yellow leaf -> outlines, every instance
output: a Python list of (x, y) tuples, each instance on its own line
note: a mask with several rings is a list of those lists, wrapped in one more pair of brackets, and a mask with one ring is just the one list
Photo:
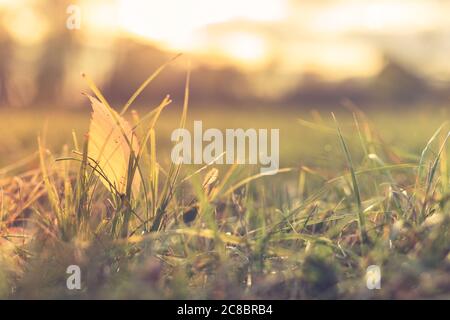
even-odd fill
[[(93, 110), (89, 130), (89, 135), (88, 156), (98, 164), (99, 170), (104, 176), (98, 174), (103, 184), (112, 191), (116, 191), (122, 194), (126, 193), (126, 188), (128, 176), (128, 168), (130, 157), (130, 153), (133, 152), (135, 158), (139, 152), (139, 145), (137, 138), (128, 122), (112, 109), (107, 107), (95, 98), (89, 96)], [(139, 190), (141, 178), (137, 169), (132, 182), (132, 191), (136, 197)]]

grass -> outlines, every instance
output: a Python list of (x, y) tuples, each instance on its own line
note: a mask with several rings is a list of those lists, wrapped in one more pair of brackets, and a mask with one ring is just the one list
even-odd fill
[[(336, 122), (326, 113), (275, 112), (263, 115), (250, 111), (206, 115), (201, 110), (187, 112), (187, 98), (181, 108), (174, 105), (155, 108), (152, 114), (140, 116), (142, 112), (124, 113), (134, 124), (142, 149), (130, 155), (126, 193), (122, 194), (100, 183), (101, 167), (87, 155), (89, 139), (81, 137), (89, 122), (87, 113), (68, 117), (56, 114), (39, 136), (37, 148), (28, 142), (41, 125), (34, 116), (8, 114), (1, 119), (18, 127), (10, 126), (8, 136), (0, 145), (5, 166), (0, 172), (0, 298), (230, 298), (318, 299), (335, 298), (450, 298), (450, 230), (448, 134), (449, 123), (441, 124), (449, 115), (433, 116), (429, 111), (395, 112), (367, 115), (357, 109), (336, 113)], [(203, 119), (206, 126), (222, 128), (228, 127), (281, 128), (280, 155), (282, 169), (277, 176), (261, 176), (254, 166), (181, 166), (170, 163), (169, 133), (176, 127), (190, 126), (192, 119)], [(74, 263), (82, 269), (82, 291), (71, 291), (66, 288), (66, 268)], [(374, 264), (382, 269), (382, 290), (366, 289), (365, 272), (367, 267)], [(131, 182), (138, 173), (142, 178), (142, 187), (138, 195), (131, 193)], [(20, 160), (6, 165), (7, 153)], [(122, 109), (128, 110), (136, 95)]]

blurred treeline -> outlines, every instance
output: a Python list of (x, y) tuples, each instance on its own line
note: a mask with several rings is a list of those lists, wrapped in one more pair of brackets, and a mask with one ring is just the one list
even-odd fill
[[(88, 90), (80, 76), (81, 71), (89, 73), (113, 104), (122, 104), (148, 75), (163, 63), (174, 56), (174, 52), (166, 52), (144, 41), (137, 40), (120, 33), (97, 33), (84, 30), (69, 30), (66, 26), (68, 0), (53, 1), (50, 7), (47, 2), (37, 2), (31, 7), (24, 8), (23, 21), (11, 21), (6, 10), (0, 7), (0, 106), (20, 108), (77, 108), (86, 102), (80, 93)], [(447, 102), (450, 97), (450, 88), (432, 86), (428, 80), (417, 75), (401, 63), (386, 56), (384, 68), (374, 78), (352, 79), (336, 82), (327, 81), (314, 74), (300, 74), (284, 79), (269, 66), (261, 71), (244, 71), (231, 65), (214, 66), (206, 62), (205, 57), (189, 55), (192, 60), (191, 100), (193, 107), (213, 105), (231, 106), (274, 105), (283, 107), (322, 106), (334, 106), (345, 100), (349, 100), (361, 106), (392, 106), (437, 105)], [(155, 103), (169, 92), (175, 101), (183, 96), (186, 67), (186, 59), (182, 58), (159, 77), (155, 85), (146, 90), (139, 99), (140, 104)], [(40, 39), (37, 35), (39, 28), (33, 25), (33, 14), (37, 12), (45, 20), (47, 32)], [(265, 90), (280, 81), (289, 82), (288, 90)], [(25, 25), (25, 30), (20, 29)]]

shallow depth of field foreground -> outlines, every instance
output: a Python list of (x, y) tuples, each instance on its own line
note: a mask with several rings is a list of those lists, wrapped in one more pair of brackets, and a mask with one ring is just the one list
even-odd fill
[[(450, 271), (448, 123), (444, 122), (427, 138), (415, 135), (422, 145), (409, 141), (409, 150), (383, 141), (383, 132), (372, 126), (370, 119), (356, 108), (345, 116), (342, 123), (337, 119), (318, 123), (303, 119), (284, 118), (285, 128), (299, 127), (305, 136), (311, 130), (328, 151), (328, 166), (297, 164), (282, 168), (274, 176), (261, 176), (258, 168), (246, 165), (226, 165), (187, 166), (172, 164), (168, 151), (160, 153), (156, 141), (159, 116), (171, 102), (167, 97), (147, 114), (114, 112), (89, 78), (88, 83), (97, 97), (86, 97), (86, 104), (93, 108), (88, 134), (82, 136), (74, 130), (61, 150), (47, 148), (45, 135), (39, 135), (35, 154), (3, 168), (1, 172), (0, 188), (1, 210), (1, 254), (0, 293), (2, 298), (269, 298), (277, 299), (342, 298), (448, 298), (450, 290)], [(372, 264), (381, 269), (381, 289), (371, 290), (371, 275), (365, 271)], [(184, 105), (170, 121), (185, 127), (188, 118), (188, 87)], [(74, 264), (81, 269), (80, 289), (72, 290), (67, 280)], [(289, 149), (302, 144), (302, 136), (282, 136), (282, 142), (290, 140)], [(294, 150), (281, 150), (284, 161), (295, 154)], [(314, 161), (304, 156), (304, 163)]]

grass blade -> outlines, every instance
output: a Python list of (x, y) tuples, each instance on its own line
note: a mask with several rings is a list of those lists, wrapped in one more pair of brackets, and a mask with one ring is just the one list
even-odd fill
[(358, 211), (358, 223), (360, 238), (362, 245), (368, 242), (368, 238), (365, 223), (365, 219), (362, 204), (360, 192), (353, 163), (350, 152), (341, 132), (339, 125), (334, 113), (332, 113), (333, 118), (335, 122), (338, 133), (339, 139), (345, 155), (351, 174), (353, 189), (354, 194), (357, 205)]

